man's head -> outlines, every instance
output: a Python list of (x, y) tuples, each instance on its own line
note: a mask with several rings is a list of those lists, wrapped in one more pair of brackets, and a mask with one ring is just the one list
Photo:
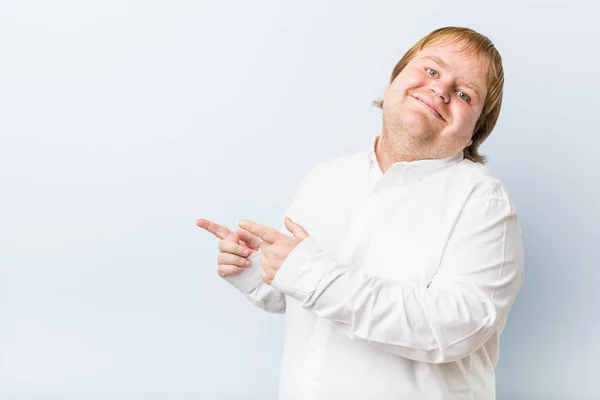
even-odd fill
[(392, 73), (389, 87), (385, 89), (384, 99), (373, 103), (383, 110), (383, 135), (389, 144), (411, 152), (419, 158), (439, 158), (448, 157), (462, 150), (465, 157), (476, 162), (484, 162), (485, 158), (478, 153), (478, 147), (489, 136), (497, 121), (501, 107), (504, 79), (502, 61), (499, 53), (488, 38), (468, 28), (446, 27), (432, 32), (413, 46), (396, 65)]

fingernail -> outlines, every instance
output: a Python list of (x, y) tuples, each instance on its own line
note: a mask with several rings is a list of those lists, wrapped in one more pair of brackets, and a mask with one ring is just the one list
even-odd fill
[(251, 265), (251, 261), (250, 260), (246, 260), (246, 266), (250, 266)]

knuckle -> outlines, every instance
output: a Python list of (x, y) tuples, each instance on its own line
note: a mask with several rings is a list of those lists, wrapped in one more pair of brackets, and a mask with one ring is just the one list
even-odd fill
[(228, 253), (221, 253), (219, 257), (220, 257), (220, 263), (223, 264), (231, 264), (232, 262), (232, 255)]
[(225, 277), (237, 274), (242, 270), (241, 268), (233, 265), (224, 265), (218, 267), (217, 271), (220, 277)]

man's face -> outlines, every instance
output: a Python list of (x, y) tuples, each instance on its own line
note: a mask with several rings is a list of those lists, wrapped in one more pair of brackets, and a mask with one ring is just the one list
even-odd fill
[(388, 139), (391, 143), (398, 142), (408, 143), (424, 158), (441, 158), (450, 156), (470, 145), (475, 126), (483, 107), (487, 90), (486, 83), (486, 72), (487, 62), (466, 51), (461, 53), (463, 43), (433, 45), (418, 52), (386, 90), (384, 96), (383, 117)]

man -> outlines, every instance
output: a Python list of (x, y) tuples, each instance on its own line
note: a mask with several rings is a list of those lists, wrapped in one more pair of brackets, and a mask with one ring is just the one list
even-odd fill
[(515, 209), (502, 184), (485, 168), (478, 147), (490, 135), (499, 115), (503, 86), (503, 70), (499, 53), (487, 38), (467, 28), (447, 27), (432, 32), (410, 49), (396, 65), (382, 102), (375, 103), (383, 109), (383, 128), (380, 136), (375, 137), (370, 150), (323, 163), (308, 173), (287, 213), (282, 231), (290, 230), (292, 237), (251, 221), (241, 221), (237, 233), (204, 219), (196, 223), (221, 238), (218, 273), (265, 311), (286, 313), (286, 326), (279, 395), (280, 400), (300, 399), (495, 399), (495, 367), (498, 361), (499, 337), (523, 279), (523, 255), (521, 233)]

